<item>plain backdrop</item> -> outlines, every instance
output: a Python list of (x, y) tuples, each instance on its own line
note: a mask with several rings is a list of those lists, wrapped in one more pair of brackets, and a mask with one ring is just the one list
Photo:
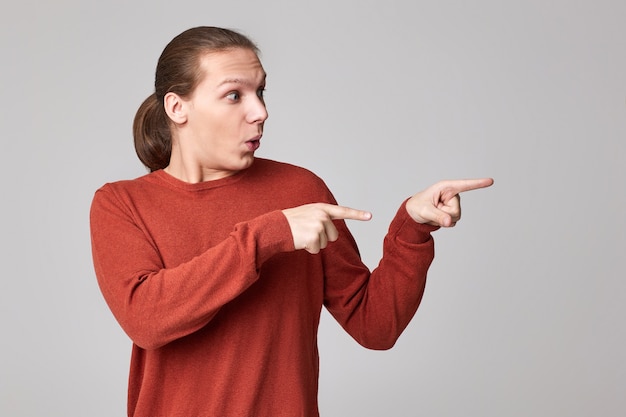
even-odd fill
[(116, 323), (98, 290), (91, 261), (88, 214), (93, 192), (105, 182), (137, 177), (146, 172), (134, 154), (130, 124), (138, 106), (153, 90), (154, 69), (160, 52), (171, 38), (191, 26), (213, 25), (242, 30), (259, 44), (268, 78), (267, 102), (270, 115), (259, 156), (303, 165), (324, 178), (340, 203), (374, 212), (370, 223), (349, 223), (369, 267), (378, 265), (383, 235), (403, 199), (441, 179), (493, 176), (495, 186), (462, 195), (464, 219), (454, 228), (435, 232), (436, 255), (420, 310), (392, 350), (377, 353), (360, 347), (324, 312), (320, 330), (320, 407), (323, 416), (626, 416), (626, 283), (623, 265), (626, 252), (626, 4), (623, 0), (329, 1), (134, 1), (42, 0), (3, 3), (0, 18), (1, 243), (0, 260), (0, 416), (124, 416), (131, 342)]

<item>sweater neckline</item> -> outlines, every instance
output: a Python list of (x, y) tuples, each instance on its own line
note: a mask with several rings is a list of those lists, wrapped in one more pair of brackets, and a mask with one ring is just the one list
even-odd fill
[(148, 178), (152, 178), (161, 184), (180, 190), (190, 192), (197, 192), (230, 185), (244, 178), (254, 165), (254, 162), (250, 167), (240, 171), (230, 176), (214, 180), (205, 181), (197, 183), (189, 183), (181, 180), (171, 175), (162, 169), (153, 172), (148, 175)]

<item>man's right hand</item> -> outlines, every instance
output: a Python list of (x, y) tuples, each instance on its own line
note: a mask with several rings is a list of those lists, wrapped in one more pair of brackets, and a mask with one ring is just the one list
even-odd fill
[(331, 204), (321, 203), (314, 203), (288, 209), (282, 211), (289, 223), (294, 241), (295, 249), (298, 250), (303, 249), (313, 254), (317, 254), (329, 244), (327, 243), (337, 240), (338, 236), (338, 232), (332, 220), (345, 219), (365, 221), (370, 220), (372, 216), (369, 212)]

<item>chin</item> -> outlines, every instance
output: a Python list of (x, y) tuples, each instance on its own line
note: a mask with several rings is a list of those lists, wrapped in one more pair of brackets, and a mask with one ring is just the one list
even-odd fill
[(249, 155), (251, 156), (246, 156), (242, 158), (238, 162), (231, 165), (230, 170), (238, 172), (239, 171), (244, 170), (250, 167), (253, 163), (255, 159), (254, 155)]
[(249, 168), (253, 163), (255, 159), (255, 158), (254, 154), (251, 154), (251, 155), (244, 157), (241, 164), (245, 166), (241, 169), (244, 169)]

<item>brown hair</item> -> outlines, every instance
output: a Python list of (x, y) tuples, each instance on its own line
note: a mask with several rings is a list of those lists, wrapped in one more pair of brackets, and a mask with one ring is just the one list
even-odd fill
[(192, 93), (204, 75), (200, 68), (200, 58), (206, 53), (223, 51), (238, 48), (250, 49), (258, 54), (258, 48), (250, 39), (239, 33), (229, 29), (202, 26), (189, 29), (174, 37), (163, 51), (157, 63), (155, 78), (155, 92), (142, 103), (135, 116), (133, 124), (133, 131), (135, 148), (137, 155), (143, 164), (151, 171), (165, 168), (169, 164), (172, 147), (171, 133), (169, 119), (164, 108), (164, 98), (167, 93), (172, 92), (182, 97), (187, 97)]

